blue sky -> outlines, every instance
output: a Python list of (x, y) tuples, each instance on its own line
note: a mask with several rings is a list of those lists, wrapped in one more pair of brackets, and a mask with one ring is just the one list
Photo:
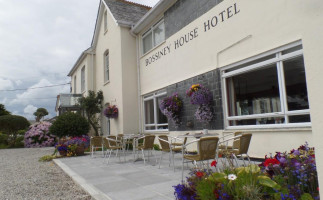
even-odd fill
[[(56, 115), (55, 110), (56, 96), (60, 93), (69, 93), (70, 85), (40, 89), (33, 89), (13, 91), (4, 91), (7, 90), (12, 90), (68, 83), (70, 79), (67, 75), (69, 71), (83, 50), (87, 49), (90, 46), (94, 30), (99, 0), (30, 0), (26, 1), (22, 0), (0, 0), (0, 103), (4, 104), (6, 109), (15, 114), (24, 116), (29, 119), (34, 119), (33, 113), (37, 108), (44, 107), (51, 113), (46, 118), (50, 118)], [(150, 6), (154, 6), (159, 0), (133, 0), (131, 1)]]

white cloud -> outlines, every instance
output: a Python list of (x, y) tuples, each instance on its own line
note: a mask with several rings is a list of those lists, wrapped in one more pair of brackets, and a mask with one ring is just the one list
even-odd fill
[(18, 87), (19, 86), (23, 83), (21, 80), (16, 80), (15, 83)]
[(13, 84), (11, 80), (5, 79), (0, 78), (0, 90), (14, 89), (13, 88)]
[(38, 108), (32, 105), (28, 105), (24, 108), (24, 112), (25, 114), (29, 114), (33, 115), (33, 114), (37, 109)]

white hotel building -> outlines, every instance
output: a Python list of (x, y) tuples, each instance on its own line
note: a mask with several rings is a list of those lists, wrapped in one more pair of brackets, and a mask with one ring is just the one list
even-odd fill
[[(188, 132), (193, 133), (200, 132), (205, 127), (211, 132), (223, 134), (238, 130), (253, 133), (249, 154), (253, 157), (263, 157), (270, 152), (287, 151), (307, 142), (316, 148), (317, 161), (320, 179), (322, 177), (323, 151), (323, 112), (321, 105), (322, 100), (323, 72), (322, 68), (323, 58), (323, 1), (317, 0), (306, 1), (292, 0), (160, 0), (155, 7), (151, 8), (121, 0), (101, 0), (95, 30), (91, 47), (83, 52), (70, 71), (72, 93), (86, 95), (88, 90), (103, 91), (105, 104), (117, 105), (119, 109), (119, 118), (109, 120), (102, 115), (102, 131), (104, 135), (121, 133), (128, 134), (141, 132), (157, 134), (167, 134), (176, 135)], [(211, 123), (206, 127), (194, 118), (195, 106), (190, 104), (185, 92), (193, 84), (202, 84), (212, 92), (213, 98), (212, 106), (214, 117)], [(182, 125), (176, 128), (159, 110), (159, 101), (177, 91), (184, 103), (181, 119)]]

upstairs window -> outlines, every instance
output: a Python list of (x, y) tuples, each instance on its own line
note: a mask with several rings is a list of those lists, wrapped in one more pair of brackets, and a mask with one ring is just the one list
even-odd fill
[(85, 90), (85, 67), (84, 65), (81, 71), (81, 92), (84, 92)]
[(107, 82), (109, 81), (109, 53), (106, 53), (104, 57), (104, 81)]
[(224, 86), (225, 108), (227, 127), (232, 128), (251, 127), (268, 127), (301, 126), (310, 126), (310, 114), (304, 63), (302, 46), (300, 42), (299, 42), (280, 48), (265, 55), (261, 55), (254, 59), (249, 59), (248, 61), (228, 67), (222, 71), (222, 77)]
[(104, 27), (104, 31), (106, 31), (108, 27), (108, 22), (107, 15), (107, 11), (105, 11), (104, 14), (104, 21), (103, 19)]
[(150, 50), (154, 47), (162, 43), (165, 39), (165, 31), (164, 20), (161, 20), (153, 26), (146, 32), (142, 35), (142, 44), (143, 54), (147, 53)]
[(144, 97), (144, 124), (145, 128), (143, 128), (147, 131), (152, 131), (156, 130), (161, 131), (167, 131), (168, 129), (168, 121), (165, 115), (160, 111), (159, 106), (161, 102), (166, 96), (166, 91), (161, 91), (150, 94)]
[(77, 87), (76, 89), (77, 83), (77, 79), (75, 75), (74, 77), (74, 89), (73, 87), (74, 91), (74, 94), (76, 94), (76, 91)]

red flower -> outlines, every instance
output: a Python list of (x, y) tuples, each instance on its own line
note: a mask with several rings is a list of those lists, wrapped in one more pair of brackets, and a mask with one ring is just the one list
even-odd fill
[(266, 168), (268, 166), (271, 165), (276, 165), (281, 163), (276, 159), (270, 158), (268, 160), (267, 158), (263, 164)]
[(198, 172), (200, 171), (196, 172), (196, 176), (201, 178), (202, 176), (203, 178), (204, 174), (203, 172)]
[(214, 167), (212, 166), (216, 167), (217, 163), (215, 160), (211, 162), (211, 166)]

